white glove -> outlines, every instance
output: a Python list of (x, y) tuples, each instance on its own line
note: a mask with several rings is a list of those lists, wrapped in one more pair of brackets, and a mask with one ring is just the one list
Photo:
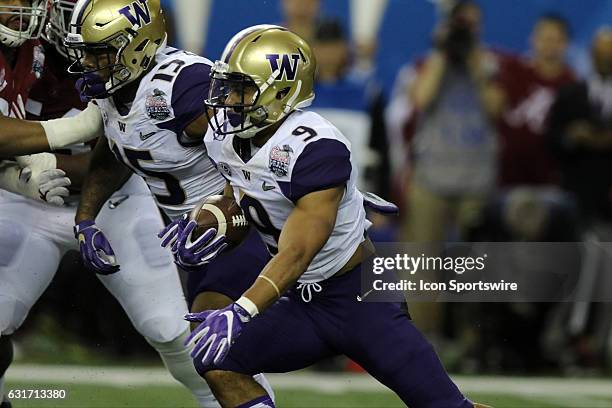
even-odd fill
[(23, 168), (30, 168), (32, 171), (32, 175), (34, 176), (46, 170), (57, 169), (57, 160), (55, 155), (50, 153), (38, 153), (40, 154), (35, 154), (16, 157), (16, 162)]
[(56, 168), (56, 159), (52, 154), (44, 153), (28, 156), (24, 156), (17, 159), (21, 165), (14, 162), (6, 161), (0, 165), (0, 187), (11, 192), (33, 199), (46, 202), (55, 205), (60, 206), (64, 204), (64, 197), (70, 196), (67, 188), (71, 183), (70, 179), (65, 176), (65, 172)]

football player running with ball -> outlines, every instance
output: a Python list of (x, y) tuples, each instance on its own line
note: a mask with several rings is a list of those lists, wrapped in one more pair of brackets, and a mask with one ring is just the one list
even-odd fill
[[(317, 114), (301, 110), (313, 100), (313, 79), (316, 63), (309, 45), (292, 32), (277, 26), (256, 26), (241, 31), (228, 43), (222, 56), (212, 69), (210, 92), (205, 104), (214, 111), (205, 141), (208, 153), (230, 184), (226, 192), (239, 202), (250, 222), (256, 226), (264, 240), (276, 253), (250, 288), (233, 304), (221, 309), (189, 314), (187, 320), (201, 323), (190, 337), (195, 346), (192, 355), (198, 372), (206, 378), (222, 407), (273, 407), (274, 403), (252, 379), (253, 374), (261, 372), (286, 372), (301, 369), (329, 356), (345, 354), (390, 388), (410, 407), (465, 408), (476, 406), (462, 394), (448, 376), (433, 349), (397, 304), (359, 302), (361, 262), (371, 253), (362, 195), (355, 187), (357, 171), (352, 161), (350, 142), (330, 123)], [(178, 254), (188, 250), (184, 235), (191, 227), (178, 232)]]

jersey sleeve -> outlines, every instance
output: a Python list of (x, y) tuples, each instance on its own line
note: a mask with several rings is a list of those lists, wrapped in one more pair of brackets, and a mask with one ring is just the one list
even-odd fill
[(345, 144), (338, 140), (330, 139), (320, 139), (305, 146), (303, 150), (297, 159), (292, 172), (290, 182), (278, 182), (285, 196), (294, 202), (296, 202), (302, 197), (310, 193), (327, 189), (338, 186), (344, 185), (349, 179), (351, 175), (352, 167), (350, 159), (350, 152)]
[(170, 130), (180, 136), (188, 125), (207, 111), (203, 101), (208, 96), (210, 81), (210, 65), (203, 63), (196, 63), (182, 69), (175, 80), (172, 91), (172, 99), (171, 101), (174, 117), (169, 121), (157, 124), (159, 128)]

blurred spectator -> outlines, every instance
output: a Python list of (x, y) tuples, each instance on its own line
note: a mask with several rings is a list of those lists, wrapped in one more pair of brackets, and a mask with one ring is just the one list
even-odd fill
[[(318, 26), (314, 36), (313, 45), (318, 67), (314, 90), (316, 96), (311, 108), (337, 126), (351, 141), (353, 155), (359, 169), (358, 185), (360, 189), (374, 192), (387, 198), (389, 191), (389, 165), (387, 139), (383, 114), (384, 110), (384, 101), (380, 89), (372, 78), (356, 70), (353, 65), (352, 50), (343, 27), (336, 19), (323, 19)], [(373, 239), (389, 241), (394, 239), (393, 231), (386, 229), (388, 218), (371, 214), (375, 227), (369, 231)]]
[(583, 217), (589, 223), (608, 222), (612, 221), (612, 140), (612, 28), (606, 27), (597, 32), (592, 44), (592, 60), (594, 71), (585, 81), (563, 88), (552, 106), (550, 116), (550, 137), (561, 162), (563, 188), (575, 194)]
[(316, 29), (313, 46), (318, 65), (318, 69), (315, 84), (315, 98), (312, 108), (339, 128), (351, 141), (354, 155), (360, 171), (359, 187), (386, 196), (389, 188), (386, 130), (383, 117), (384, 101), (380, 89), (372, 79), (353, 69), (351, 55), (351, 49), (342, 26), (337, 20), (328, 19), (321, 22)]
[(572, 242), (580, 240), (581, 234), (576, 217), (576, 210), (571, 200), (562, 192), (555, 188), (548, 189), (527, 187), (520, 187), (504, 192), (488, 203), (484, 210), (479, 222), (470, 232), (470, 240), (477, 242), (508, 242), (513, 241), (536, 242)]
[[(461, 1), (452, 8), (445, 19), (434, 31), (434, 48), (424, 60), (402, 69), (397, 79), (403, 89), (394, 95), (392, 104), (387, 110), (386, 115), (392, 135), (393, 144), (394, 182), (401, 181), (409, 185), (405, 189), (407, 198), (404, 204), (401, 240), (416, 242), (441, 242), (451, 234), (465, 236), (468, 230), (477, 220), (482, 207), (495, 187), (497, 160), (497, 138), (495, 123), (503, 109), (504, 95), (495, 82), (499, 65), (498, 57), (480, 43), (481, 12), (475, 2)], [(416, 324), (435, 344), (441, 336), (462, 337), (461, 329), (452, 328), (453, 311), (465, 310), (457, 305), (445, 311), (441, 303), (412, 302), (408, 299), (410, 312)], [(410, 162), (410, 170), (402, 169), (397, 162), (403, 159)], [(401, 147), (405, 147), (411, 156), (396, 151)], [(403, 133), (403, 139), (396, 133), (401, 125)]]
[(500, 172), (500, 182), (502, 186), (558, 184), (559, 178), (558, 169), (545, 138), (545, 121), (558, 89), (575, 81), (574, 75), (565, 60), (570, 33), (567, 22), (560, 16), (553, 14), (544, 14), (535, 24), (530, 38), (531, 52), (527, 58), (508, 58), (504, 63), (501, 77), (507, 97), (507, 109), (501, 119), (499, 128), (501, 141)]
[(310, 44), (313, 42), (320, 10), (320, 0), (283, 0), (282, 5), (283, 14), (285, 21), (281, 24), (300, 36)]
[(410, 84), (408, 92), (414, 111), (415, 130), (411, 146), (413, 161), (413, 169), (409, 189), (407, 219), (403, 227), (403, 237), (409, 241), (434, 242), (443, 240), (449, 223), (454, 217), (456, 230), (462, 231), (475, 221), (487, 197), (493, 190), (496, 179), (497, 134), (493, 124), (503, 109), (504, 94), (494, 81), (497, 71), (498, 59), (493, 53), (485, 49), (479, 42), (481, 13), (477, 5), (470, 1), (462, 1), (452, 9), (447, 20), (438, 29), (435, 36), (436, 47), (419, 67), (414, 81)]
[[(612, 28), (604, 27), (598, 31), (593, 40), (591, 50), (592, 72), (585, 80), (561, 89), (551, 109), (549, 120), (549, 136), (561, 163), (562, 186), (574, 195), (578, 203), (585, 231), (584, 238), (586, 242), (585, 257), (577, 293), (582, 299), (592, 297), (609, 299), (609, 263), (600, 242), (608, 242), (612, 236), (612, 137)], [(549, 336), (548, 344), (558, 344), (552, 350), (560, 350), (565, 357), (564, 364), (569, 367), (577, 365), (592, 368), (602, 367), (605, 355), (610, 355), (610, 328), (612, 324), (612, 309), (605, 303), (580, 302), (571, 306), (567, 317), (562, 313), (558, 313), (565, 330), (557, 330), (558, 336)]]

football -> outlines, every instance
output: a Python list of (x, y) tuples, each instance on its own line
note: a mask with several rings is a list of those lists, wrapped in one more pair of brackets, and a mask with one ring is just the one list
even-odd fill
[(228, 245), (227, 249), (231, 249), (237, 246), (244, 240), (248, 233), (249, 229), (249, 224), (241, 208), (237, 202), (231, 198), (226, 197), (222, 195), (214, 195), (206, 198), (199, 203), (192, 211), (190, 215), (191, 219), (196, 221), (198, 225), (191, 236), (195, 240), (211, 228), (217, 229), (217, 236), (225, 234)]

